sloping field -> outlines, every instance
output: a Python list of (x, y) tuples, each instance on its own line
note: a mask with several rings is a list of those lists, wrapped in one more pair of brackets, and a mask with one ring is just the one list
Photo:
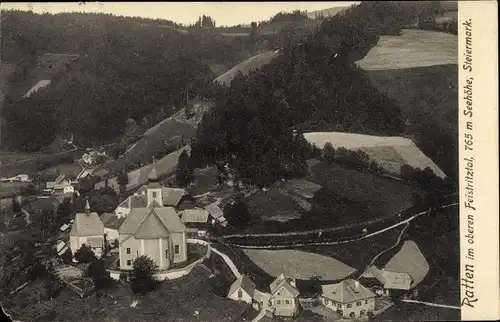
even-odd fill
[[(163, 158), (155, 162), (156, 170), (158, 177), (162, 177), (167, 176), (173, 173), (177, 165), (178, 159), (181, 153), (185, 150), (188, 154), (191, 152), (191, 148), (188, 144), (186, 146), (167, 155)], [(152, 164), (149, 164), (136, 170), (132, 171), (128, 173), (129, 182), (126, 187), (127, 191), (128, 190), (139, 187), (140, 185), (144, 184), (148, 181), (147, 177), (152, 168)], [(114, 189), (118, 191), (119, 187), (116, 177), (108, 179), (108, 185)], [(95, 185), (95, 188), (98, 189), (105, 187), (105, 181), (101, 181)]]
[(149, 162), (156, 154), (164, 152), (167, 148), (171, 151), (176, 149), (179, 145), (188, 143), (196, 133), (196, 129), (194, 126), (171, 119), (168, 119), (158, 124), (140, 139), (123, 155), (108, 166), (111, 173), (122, 170), (127, 166), (140, 162)]
[(272, 59), (278, 56), (279, 51), (269, 51), (258, 55), (254, 56), (243, 62), (237, 65), (225, 73), (216, 78), (213, 82), (218, 82), (226, 86), (229, 86), (231, 82), (240, 70), (244, 75), (248, 75), (250, 71), (255, 70), (260, 68), (264, 65), (269, 63)]
[(273, 221), (286, 222), (292, 219), (300, 218), (303, 210), (293, 199), (293, 198), (273, 187), (268, 191), (259, 191), (246, 200), (252, 218), (264, 221)]
[(458, 64), (458, 36), (450, 34), (438, 32), (418, 30), (403, 30), (401, 36), (381, 36), (377, 46), (373, 47), (365, 57), (358, 62), (358, 65), (365, 70), (381, 70), (410, 68), (439, 65), (454, 64)]
[(323, 280), (335, 280), (342, 279), (356, 272), (355, 269), (332, 257), (329, 257), (318, 254), (297, 250), (288, 249), (284, 250), (273, 250), (245, 249), (244, 252), (254, 263), (271, 276), (276, 277), (283, 273), (288, 277), (305, 280), (307, 280), (314, 276), (321, 276)]
[(360, 149), (368, 154), (371, 160), (376, 161), (386, 172), (396, 175), (400, 175), (400, 167), (404, 164), (410, 165), (414, 168), (424, 169), (428, 167), (438, 176), (444, 178), (446, 176), (442, 170), (418, 148), (412, 140), (401, 137), (384, 137), (359, 134), (336, 132), (313, 132), (304, 134), (305, 139), (320, 148), (324, 147), (325, 143), (330, 142), (335, 149), (343, 147), (349, 150), (356, 150)]

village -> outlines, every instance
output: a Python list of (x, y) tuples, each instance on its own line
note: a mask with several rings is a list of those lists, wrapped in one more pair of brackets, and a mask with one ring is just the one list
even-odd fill
[[(164, 187), (158, 177), (154, 160), (145, 183), (118, 204), (113, 213), (97, 213), (93, 211), (86, 196), (84, 211), (77, 213), (58, 229), (58, 237), (54, 244), (56, 257), (50, 260), (59, 281), (83, 299), (93, 295), (96, 290), (94, 282), (87, 273), (90, 262), (101, 259), (105, 264), (105, 269), (109, 277), (119, 282), (125, 282), (132, 271), (136, 260), (147, 258), (154, 264), (153, 278), (158, 281), (168, 280), (173, 281), (190, 274), (195, 267), (201, 265), (212, 256), (220, 256), (236, 278), (227, 291), (227, 298), (236, 301), (246, 303), (258, 314), (253, 321), (268, 317), (296, 318), (306, 309), (329, 318), (368, 319), (390, 307), (397, 299), (409, 299), (418, 295), (413, 278), (408, 272), (385, 269), (372, 265), (363, 272), (351, 275), (334, 283), (327, 284), (319, 279), (312, 281), (314, 292), (302, 295), (295, 278), (280, 274), (267, 287), (259, 289), (248, 275), (240, 272), (230, 256), (224, 252), (217, 235), (229, 224), (224, 215), (225, 206), (234, 202), (234, 193), (219, 195), (226, 197), (207, 198), (210, 193), (193, 196), (185, 188), (173, 187), (171, 181)], [(75, 188), (78, 182), (66, 179), (63, 173), (53, 181), (47, 182), (42, 195), (55, 197), (58, 202), (72, 202), (81, 195)], [(255, 188), (246, 189), (240, 182), (234, 183), (234, 176), (228, 175), (223, 185), (229, 189), (248, 196), (256, 192)], [(311, 192), (306, 189), (298, 189), (297, 196), (310, 197)], [(317, 190), (319, 186), (309, 183), (310, 189)], [(61, 260), (69, 255), (72, 261)], [(30, 180), (22, 176), (22, 180)]]

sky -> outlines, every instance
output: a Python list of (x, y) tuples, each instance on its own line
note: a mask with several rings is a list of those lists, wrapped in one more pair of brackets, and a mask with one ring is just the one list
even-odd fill
[(289, 12), (298, 9), (312, 11), (341, 6), (346, 6), (359, 2), (353, 1), (335, 2), (215, 2), (172, 2), (168, 3), (162, 2), (89, 2), (83, 5), (75, 2), (71, 3), (45, 3), (33, 2), (1, 3), (1, 9), (31, 10), (37, 13), (50, 13), (71, 12), (75, 11), (109, 13), (120, 16), (138, 16), (148, 18), (159, 18), (173, 21), (178, 23), (187, 24), (196, 22), (199, 16), (204, 14), (212, 17), (216, 22), (216, 26), (230, 26), (240, 24), (249, 24), (253, 21), (260, 21), (267, 20), (277, 13), (283, 11)]

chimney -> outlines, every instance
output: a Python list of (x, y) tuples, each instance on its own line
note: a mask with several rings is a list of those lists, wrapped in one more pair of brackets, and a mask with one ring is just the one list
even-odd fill
[(85, 213), (86, 215), (90, 215), (90, 207), (89, 202), (87, 197), (85, 207)]
[(355, 286), (355, 288), (358, 289), (360, 285), (358, 280), (355, 280), (355, 284), (354, 282)]

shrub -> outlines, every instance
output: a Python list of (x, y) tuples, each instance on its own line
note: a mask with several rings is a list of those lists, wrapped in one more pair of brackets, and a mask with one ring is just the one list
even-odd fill
[(131, 288), (134, 293), (142, 294), (143, 295), (151, 291), (155, 290), (158, 283), (154, 275), (158, 269), (158, 267), (154, 261), (150, 258), (144, 255), (135, 259), (133, 265), (133, 269), (129, 277)]
[(84, 244), (75, 252), (74, 256), (77, 261), (81, 263), (89, 263), (94, 261), (97, 260), (97, 259), (94, 253), (91, 249), (90, 247), (85, 244)]

